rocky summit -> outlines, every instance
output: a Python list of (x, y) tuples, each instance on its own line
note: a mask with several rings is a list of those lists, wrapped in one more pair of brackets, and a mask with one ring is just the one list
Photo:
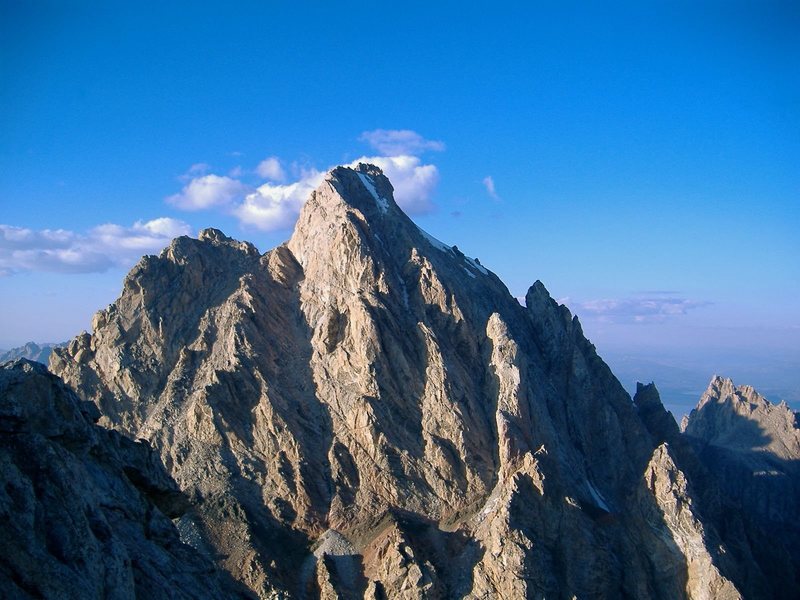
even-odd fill
[[(796, 482), (797, 424), (786, 407), (763, 408), (764, 419), (751, 419), (749, 394), (730, 392), (749, 406), (718, 409), (720, 396), (706, 396), (682, 433), (661, 404), (654, 387), (643, 387), (635, 404), (582, 333), (580, 323), (536, 281), (521, 305), (487, 267), (420, 230), (394, 202), (391, 183), (375, 166), (333, 169), (306, 202), (290, 241), (264, 254), (213, 229), (177, 239), (159, 256), (144, 257), (126, 277), (120, 299), (94, 317), (92, 334), (83, 333), (50, 357), (50, 369), (100, 410), (99, 424), (153, 445), (191, 509), (174, 516), (178, 531), (203, 559), (213, 561), (260, 598), (722, 598), (796, 596), (797, 550), (792, 537), (773, 557), (760, 545), (775, 525), (799, 505), (781, 498), (777, 480)], [(749, 494), (750, 480), (729, 494), (726, 479), (709, 475), (723, 462), (730, 473), (747, 473), (768, 491)], [(740, 426), (752, 435), (745, 449), (730, 441)], [(786, 432), (767, 440), (756, 432), (774, 426)], [(715, 426), (720, 412), (737, 416)]]

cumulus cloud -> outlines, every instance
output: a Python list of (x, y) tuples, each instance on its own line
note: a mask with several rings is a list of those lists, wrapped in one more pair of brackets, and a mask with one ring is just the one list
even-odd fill
[(577, 313), (582, 316), (610, 322), (660, 322), (672, 317), (685, 315), (691, 310), (709, 305), (709, 302), (692, 300), (683, 297), (665, 296), (640, 297), (620, 299), (605, 299), (591, 300), (572, 304), (571, 308)]
[[(269, 231), (289, 228), (294, 224), (304, 203), (311, 193), (322, 181), (326, 172), (313, 169), (299, 169), (293, 164), (289, 176), (280, 157), (270, 156), (260, 162), (254, 172), (248, 173), (237, 167), (225, 176), (200, 171), (186, 183), (180, 193), (168, 197), (165, 201), (179, 209), (190, 211), (214, 209), (236, 217), (243, 226)], [(363, 132), (361, 138), (385, 155), (363, 156), (348, 166), (354, 166), (361, 162), (374, 164), (383, 170), (395, 189), (395, 200), (408, 214), (424, 214), (434, 209), (432, 198), (439, 180), (439, 173), (436, 165), (423, 163), (416, 154), (429, 150), (444, 150), (444, 143), (425, 139), (412, 130), (378, 130)], [(253, 175), (257, 175), (262, 183), (247, 185)]]
[(420, 157), (405, 155), (398, 156), (384, 156), (362, 157), (352, 162), (349, 166), (353, 167), (360, 163), (370, 163), (379, 167), (390, 180), (394, 188), (394, 197), (399, 206), (409, 214), (424, 214), (433, 211), (432, 197), (439, 180), (439, 173), (437, 167), (432, 164), (422, 164)]
[(483, 184), (487, 192), (492, 199), (498, 200), (499, 198), (496, 192), (495, 184), (493, 178), (490, 176), (486, 176), (482, 181)]
[(323, 180), (326, 173), (312, 169), (301, 174), (298, 181), (285, 185), (270, 183), (263, 184), (253, 192), (246, 195), (242, 203), (236, 206), (232, 212), (242, 223), (265, 231), (275, 230), (290, 227), (294, 224), (305, 201), (309, 196)]
[(190, 166), (188, 173), (190, 175), (195, 175), (199, 174), (201, 175), (207, 173), (211, 167), (206, 163), (196, 163)]
[(373, 148), (382, 154), (389, 156), (412, 155), (418, 155), (428, 151), (441, 151), (445, 150), (445, 144), (440, 141), (426, 139), (416, 132), (411, 130), (396, 130), (377, 129), (370, 131), (364, 131), (358, 139), (367, 143)]
[(129, 227), (109, 223), (97, 226), (83, 234), (61, 229), (55, 230), (35, 230), (0, 224), (0, 274), (7, 275), (28, 271), (43, 271), (67, 273), (103, 272), (113, 267), (129, 267), (144, 254), (160, 252), (174, 237), (190, 234), (190, 226), (183, 221), (164, 217), (145, 222), (139, 220)]
[(256, 173), (263, 178), (269, 181), (280, 183), (286, 182), (286, 173), (283, 168), (279, 159), (275, 156), (271, 156), (260, 162), (256, 169)]
[(200, 162), (191, 165), (185, 173), (178, 177), (179, 180), (184, 182), (189, 181), (194, 178), (204, 175), (210, 171), (211, 167), (208, 163)]
[(180, 192), (167, 198), (167, 202), (182, 210), (194, 211), (227, 206), (243, 196), (250, 189), (239, 180), (226, 176), (221, 176), (213, 174), (209, 174), (191, 179)]
[(255, 173), (268, 181), (257, 187), (245, 184), (240, 178), (246, 174), (238, 167), (225, 176), (208, 174), (191, 179), (178, 194), (169, 197), (165, 200), (180, 210), (193, 211), (215, 209), (234, 216), (243, 225), (266, 231), (276, 230), (292, 226), (296, 219), (303, 204), (312, 191), (321, 183), (325, 173), (313, 169), (300, 171), (296, 181), (285, 183), (287, 176), (278, 157), (268, 157), (257, 166)]

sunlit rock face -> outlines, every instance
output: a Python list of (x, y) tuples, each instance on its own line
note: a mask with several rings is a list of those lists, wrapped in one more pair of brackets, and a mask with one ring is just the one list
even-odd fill
[(207, 229), (196, 239), (178, 238), (158, 257), (145, 257), (127, 276), (121, 298), (95, 317), (92, 334), (82, 334), (51, 358), (50, 367), (100, 408), (102, 424), (150, 441), (197, 511), (192, 524), (224, 568), (260, 597), (361, 598), (739, 597), (714, 529), (691, 503), (692, 487), (669, 451), (646, 427), (636, 406), (581, 332), (580, 323), (536, 281), (522, 306), (484, 265), (421, 231), (395, 204), (391, 183), (375, 166), (333, 169), (306, 202), (290, 241), (262, 255), (252, 246)]

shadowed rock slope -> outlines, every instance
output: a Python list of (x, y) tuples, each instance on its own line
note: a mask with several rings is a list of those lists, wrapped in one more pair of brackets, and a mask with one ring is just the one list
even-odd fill
[(720, 561), (736, 586), (746, 598), (800, 598), (797, 515), (799, 471), (797, 467), (798, 445), (797, 415), (785, 405), (774, 406), (748, 386), (735, 388), (730, 380), (714, 377), (697, 407), (683, 423), (688, 432), (682, 434), (671, 414), (664, 409), (655, 386), (639, 384), (634, 399), (642, 419), (655, 441), (668, 444), (678, 466), (692, 489), (691, 500), (695, 510), (704, 517), (709, 543), (721, 543), (726, 550)]
[(171, 518), (179, 517), (189, 505), (149, 447), (92, 423), (99, 415), (94, 405), (82, 401), (41, 365), (23, 359), (0, 366), (0, 527), (0, 595), (4, 598), (58, 598), (63, 599), (104, 598), (124, 599), (143, 598), (244, 598), (237, 584), (194, 549), (182, 543)]
[(50, 367), (101, 409), (103, 424), (153, 443), (171, 474), (198, 509), (196, 526), (223, 566), (261, 597), (387, 598), (541, 598), (546, 597), (739, 598), (722, 556), (727, 549), (709, 538), (668, 444), (656, 443), (627, 394), (583, 335), (579, 322), (537, 282), (528, 291), (524, 308), (482, 264), (419, 230), (395, 204), (391, 184), (376, 167), (361, 164), (357, 169), (335, 168), (307, 200), (290, 241), (262, 255), (252, 246), (207, 229), (196, 239), (178, 238), (158, 257), (145, 257), (127, 276), (121, 298), (94, 317), (93, 334), (82, 334), (52, 356)]

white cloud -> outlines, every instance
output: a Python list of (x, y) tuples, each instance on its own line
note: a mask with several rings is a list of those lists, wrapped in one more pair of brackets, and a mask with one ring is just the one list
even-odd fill
[(269, 231), (291, 227), (295, 222), (304, 203), (309, 196), (320, 184), (323, 180), (325, 173), (313, 169), (302, 173), (298, 181), (285, 185), (269, 183), (264, 184), (245, 197), (243, 202), (234, 208), (232, 212), (242, 223), (262, 230)]
[(571, 305), (575, 312), (581, 316), (609, 322), (633, 322), (638, 323), (663, 321), (670, 318), (687, 314), (690, 310), (709, 305), (709, 302), (692, 300), (678, 297), (665, 296), (658, 296), (616, 299), (599, 299), (576, 303)]
[(389, 179), (394, 188), (394, 198), (398, 205), (409, 214), (424, 214), (432, 211), (434, 206), (431, 199), (439, 180), (438, 168), (432, 164), (421, 164), (420, 158), (413, 156), (401, 155), (399, 156), (384, 156), (362, 157), (352, 162), (349, 166), (354, 167), (359, 163), (369, 163), (378, 166)]
[(256, 169), (256, 173), (263, 178), (269, 181), (280, 183), (286, 182), (286, 173), (281, 165), (280, 161), (277, 157), (273, 156), (267, 158), (260, 162)]
[(202, 163), (196, 163), (190, 166), (188, 173), (190, 175), (198, 175), (198, 174), (202, 175), (207, 173), (210, 169), (210, 165), (200, 162)]
[(486, 176), (482, 181), (485, 188), (490, 197), (496, 200), (500, 200), (496, 192), (495, 184), (493, 178), (490, 176)]
[(147, 222), (139, 221), (128, 227), (108, 223), (94, 227), (85, 234), (64, 230), (34, 230), (6, 225), (0, 225), (0, 275), (7, 275), (27, 271), (45, 271), (67, 273), (103, 272), (113, 267), (131, 267), (143, 254), (160, 252), (174, 237), (190, 234), (190, 226), (182, 221), (170, 218), (159, 218)]
[(190, 166), (186, 173), (178, 177), (178, 180), (184, 182), (189, 181), (194, 178), (204, 175), (209, 172), (211, 168), (209, 164), (201, 162), (195, 163)]
[(147, 222), (137, 221), (133, 226), (128, 228), (113, 224), (103, 224), (92, 229), (89, 233), (91, 239), (99, 241), (103, 247), (135, 250), (141, 254), (161, 249), (175, 237), (190, 234), (190, 228), (185, 222), (166, 217), (162, 217)]
[[(291, 180), (280, 158), (272, 155), (259, 163), (255, 171), (265, 182), (256, 188), (242, 182), (245, 172), (238, 166), (226, 176), (205, 173), (188, 181), (180, 193), (168, 197), (166, 201), (179, 209), (188, 211), (214, 209), (235, 216), (242, 225), (268, 231), (289, 228), (294, 224), (304, 203), (324, 178), (325, 172), (314, 169), (301, 169), (295, 164), (291, 164)], [(414, 154), (427, 150), (444, 150), (443, 142), (427, 140), (411, 130), (375, 130), (363, 133), (361, 137), (386, 155), (359, 158), (349, 166), (354, 166), (361, 162), (374, 164), (382, 169), (393, 185), (395, 200), (408, 214), (422, 214), (433, 210), (432, 197), (439, 180), (439, 172), (434, 164), (425, 164)]]
[(62, 229), (54, 230), (47, 229), (38, 231), (5, 225), (0, 225), (0, 249), (5, 249), (26, 250), (38, 248), (65, 248), (73, 241), (75, 233)]
[(377, 129), (363, 132), (358, 139), (367, 143), (377, 151), (387, 156), (418, 155), (426, 151), (442, 151), (446, 148), (444, 142), (433, 140), (427, 140), (415, 131), (409, 130), (394, 130)]
[(166, 198), (167, 202), (182, 210), (192, 211), (230, 205), (237, 199), (243, 196), (249, 189), (244, 183), (230, 177), (210, 174), (192, 179), (179, 193)]
[[(255, 189), (249, 188), (241, 182), (232, 178), (207, 175), (193, 180), (186, 185), (181, 193), (167, 199), (172, 205), (185, 210), (199, 210), (205, 208), (216, 208), (233, 215), (244, 225), (267, 231), (289, 228), (294, 224), (305, 201), (323, 180), (326, 172), (311, 169), (300, 171), (295, 182), (288, 183), (266, 182)], [(350, 164), (351, 167), (363, 162), (374, 164), (381, 168), (394, 186), (396, 202), (409, 214), (429, 213), (433, 208), (432, 197), (439, 180), (439, 173), (435, 165), (422, 163), (417, 156), (387, 156), (362, 157)]]

